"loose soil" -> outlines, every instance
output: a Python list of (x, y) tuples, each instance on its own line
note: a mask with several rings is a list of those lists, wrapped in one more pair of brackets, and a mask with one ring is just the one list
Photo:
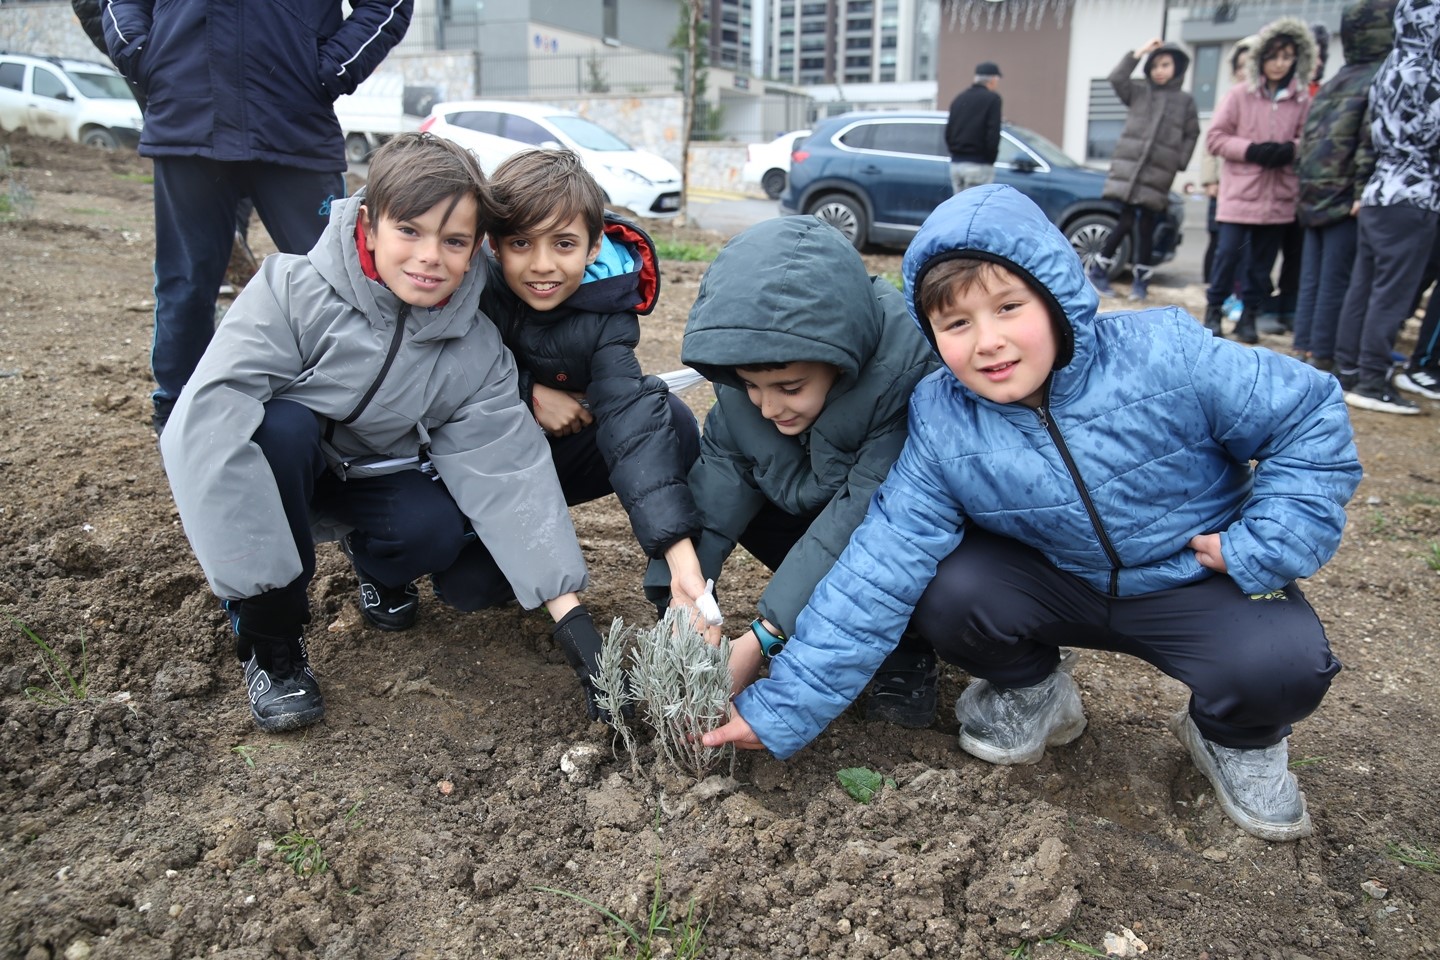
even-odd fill
[[(252, 728), (224, 619), (185, 541), (148, 424), (153, 224), (147, 161), (10, 134), (8, 196), (19, 205), (0, 224), (0, 658), (0, 956), (20, 958), (415, 958), (636, 956), (634, 945), (587, 899), (643, 930), (656, 903), (675, 928), (693, 902), (704, 958), (1062, 957), (1097, 950), (1126, 927), (1158, 957), (1280, 959), (1436, 956), (1440, 937), (1437, 602), (1440, 525), (1440, 408), (1413, 419), (1358, 412), (1353, 418), (1366, 471), (1339, 555), (1306, 587), (1345, 666), (1320, 710), (1295, 730), (1290, 753), (1316, 825), (1313, 838), (1277, 846), (1246, 836), (1230, 823), (1164, 723), (1186, 692), (1143, 663), (1083, 652), (1076, 671), (1091, 723), (1083, 738), (1028, 767), (994, 768), (959, 751), (951, 704), (967, 679), (952, 667), (942, 675), (940, 718), (922, 732), (867, 721), (855, 707), (791, 762), (751, 753), (699, 785), (659, 770), (647, 748), (637, 777), (603, 725), (589, 723), (542, 612), (452, 613), (425, 591), (420, 625), (398, 636), (367, 629), (356, 610), (354, 577), (337, 549), (321, 547), (310, 646), (330, 709), (318, 727), (273, 737)], [(644, 561), (613, 498), (573, 511), (593, 576), (586, 600), (599, 621), (654, 622), (639, 585)], [(704, 263), (665, 263), (661, 307), (644, 322), (643, 364), (652, 371), (671, 370)], [(724, 598), (733, 623), (744, 623), (765, 580), (757, 562), (740, 555), (727, 569)], [(84, 683), (84, 693), (56, 704), (45, 653), (20, 629), (22, 622)], [(861, 765), (894, 780), (866, 805), (849, 797), (835, 773)], [(285, 862), (287, 833), (315, 839), (328, 866), (306, 878)], [(1155, 292), (1198, 312), (1198, 288), (1160, 283)], [(656, 934), (655, 956), (680, 955), (678, 934)], [(897, 272), (898, 256), (875, 256), (872, 271)], [(663, 226), (656, 236), (721, 241)], [(703, 413), (704, 387), (686, 396)]]

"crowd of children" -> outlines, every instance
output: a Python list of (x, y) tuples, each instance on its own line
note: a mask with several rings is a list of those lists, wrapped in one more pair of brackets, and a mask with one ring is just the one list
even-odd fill
[[(658, 609), (699, 606), (738, 545), (774, 571), (731, 655), (734, 712), (704, 740), (793, 755), (868, 688), (866, 715), (913, 728), (933, 722), (940, 660), (971, 676), (956, 706), (962, 749), (992, 764), (1030, 763), (1082, 734), (1087, 719), (1063, 647), (1134, 655), (1187, 686), (1191, 698), (1170, 725), (1237, 825), (1269, 840), (1306, 836), (1312, 824), (1286, 756), (1290, 728), (1317, 708), (1340, 666), (1299, 585), (1334, 555), (1360, 472), (1345, 405), (1389, 405), (1389, 350), (1436, 234), (1434, 111), (1435, 20), (1430, 0), (1363, 0), (1344, 12), (1345, 69), (1310, 102), (1311, 31), (1282, 18), (1250, 40), (1251, 74), (1219, 107), (1207, 143), (1225, 162), (1218, 193), (1218, 239), (1203, 325), (1176, 308), (1097, 313), (1107, 262), (1087, 268), (1037, 206), (1008, 186), (975, 186), (932, 212), (904, 257), (904, 293), (875, 276), (837, 230), (809, 216), (767, 220), (731, 240), (707, 271), (686, 324), (681, 358), (714, 385), (705, 425), (636, 360), (640, 321), (660, 295), (657, 249), (639, 226), (604, 210), (604, 196), (573, 153), (525, 150), (486, 176), (466, 150), (425, 133), (397, 136), (374, 154), (364, 190), (333, 205), (328, 228), (309, 255), (273, 255), (228, 311), (159, 440), (185, 533), (227, 616), (255, 724), (271, 732), (317, 723), (326, 709), (304, 639), (318, 542), (336, 539), (355, 570), (364, 620), (383, 630), (406, 630), (418, 620), (422, 576), (440, 601), (464, 612), (509, 603), (546, 608), (593, 717), (600, 636), (580, 596), (588, 577), (567, 506), (615, 493), (649, 562), (643, 589)], [(1188, 58), (1158, 39), (1123, 57), (1110, 78), (1132, 112), (1107, 189), (1144, 228), (1199, 138), (1194, 103), (1179, 88)], [(1306, 237), (1294, 359), (1220, 338), (1219, 308), (1248, 257), (1238, 340), (1250, 341), (1280, 229), (1298, 208)], [(1440, 348), (1433, 302), (1404, 389), (1423, 393)], [(1143, 300), (1151, 256), (1135, 251), (1136, 299)]]

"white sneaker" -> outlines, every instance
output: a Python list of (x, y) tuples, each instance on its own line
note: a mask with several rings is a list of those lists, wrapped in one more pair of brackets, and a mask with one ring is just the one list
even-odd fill
[(1405, 368), (1396, 373), (1392, 381), (1396, 387), (1432, 400), (1440, 400), (1440, 369), (1420, 367), (1422, 368)]
[(973, 756), (994, 764), (1028, 764), (1040, 761), (1046, 747), (1069, 743), (1080, 736), (1087, 724), (1077, 686), (1067, 670), (1061, 667), (1035, 686), (1020, 688), (1001, 688), (983, 679), (972, 680), (956, 702), (955, 712), (960, 723), (959, 746)]
[(1186, 709), (1172, 716), (1169, 728), (1190, 753), (1196, 765), (1211, 783), (1222, 810), (1247, 833), (1271, 841), (1288, 841), (1310, 836), (1312, 828), (1303, 793), (1288, 768), (1288, 747), (1286, 739), (1270, 747), (1246, 749), (1224, 747), (1207, 740), (1199, 732)]

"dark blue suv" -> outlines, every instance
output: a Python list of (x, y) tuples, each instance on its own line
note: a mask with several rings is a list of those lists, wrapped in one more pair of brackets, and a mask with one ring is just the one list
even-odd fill
[[(823, 119), (793, 153), (788, 187), (780, 200), (782, 214), (812, 214), (838, 228), (858, 249), (870, 244), (906, 247), (931, 210), (952, 195), (948, 152), (944, 140), (947, 113), (931, 112), (858, 112)], [(1012, 185), (1033, 200), (1064, 233), (1088, 267), (1118, 221), (1120, 204), (1101, 197), (1106, 174), (1077, 164), (1055, 144), (1026, 129), (1007, 124), (1002, 129), (994, 182)], [(1171, 259), (1180, 240), (1185, 206), (1181, 196), (1171, 193), (1168, 214), (1157, 223), (1154, 249), (1157, 264)], [(1127, 239), (1117, 252), (1115, 273), (1128, 263), (1132, 240)]]

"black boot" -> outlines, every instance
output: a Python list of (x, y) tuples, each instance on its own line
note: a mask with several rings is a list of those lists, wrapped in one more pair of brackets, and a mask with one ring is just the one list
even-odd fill
[(1203, 325), (1216, 336), (1223, 336), (1223, 321), (1224, 313), (1223, 306), (1218, 304), (1207, 305)]
[(1257, 344), (1259, 339), (1256, 329), (1256, 307), (1250, 304), (1245, 304), (1242, 314), (1231, 335), (1238, 341), (1248, 344)]

